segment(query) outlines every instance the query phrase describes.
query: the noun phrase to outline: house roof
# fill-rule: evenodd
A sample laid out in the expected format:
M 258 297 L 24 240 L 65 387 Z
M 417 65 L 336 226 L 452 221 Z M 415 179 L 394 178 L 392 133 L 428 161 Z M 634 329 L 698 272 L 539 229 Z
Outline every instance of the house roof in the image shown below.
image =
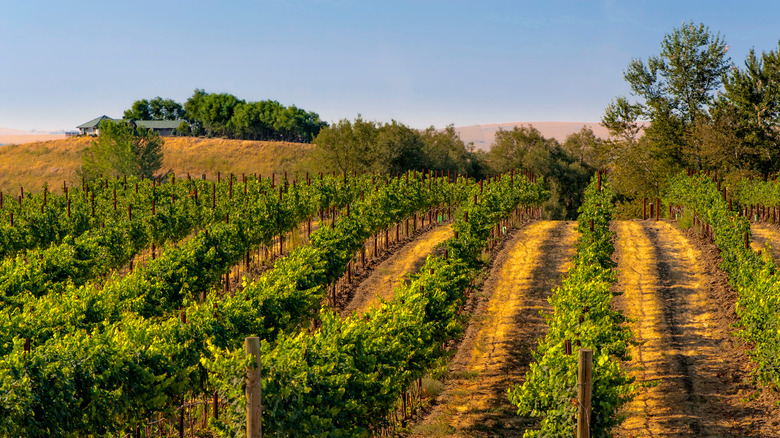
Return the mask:
M 112 119 L 105 115 L 103 115 L 99 117 L 89 121 L 81 125 L 77 126 L 77 129 L 81 129 L 96 128 L 102 120 L 106 119 L 110 120 L 114 120 L 116 119 Z
M 174 129 L 178 128 L 182 121 L 180 120 L 135 120 L 136 125 L 144 127 L 150 129 Z
M 134 122 L 137 126 L 141 126 L 150 129 L 177 129 L 183 120 L 134 120 Z M 120 121 L 125 119 L 113 119 L 105 115 L 104 115 L 77 126 L 77 129 L 82 129 L 97 128 L 101 121 L 106 120 Z

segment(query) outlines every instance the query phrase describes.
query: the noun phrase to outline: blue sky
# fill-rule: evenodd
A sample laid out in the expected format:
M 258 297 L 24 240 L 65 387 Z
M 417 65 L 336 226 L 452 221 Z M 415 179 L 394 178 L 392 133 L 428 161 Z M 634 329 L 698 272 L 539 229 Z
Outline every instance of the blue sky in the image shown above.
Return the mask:
M 70 129 L 101 114 L 117 117 L 137 99 L 160 96 L 184 102 L 197 87 L 210 92 L 228 92 L 247 100 L 273 99 L 314 111 L 329 122 L 358 115 L 371 120 L 397 120 L 417 128 L 521 121 L 597 121 L 611 98 L 630 92 L 621 75 L 631 58 L 644 58 L 658 53 L 662 37 L 684 21 L 701 22 L 725 36 L 733 63 L 741 65 L 748 50 L 776 50 L 780 39 L 780 5 L 774 1 L 752 1 L 738 7 L 734 1 L 381 1 L 355 0 L 183 1 L 68 1 L 0 0 L 0 127 L 28 130 Z

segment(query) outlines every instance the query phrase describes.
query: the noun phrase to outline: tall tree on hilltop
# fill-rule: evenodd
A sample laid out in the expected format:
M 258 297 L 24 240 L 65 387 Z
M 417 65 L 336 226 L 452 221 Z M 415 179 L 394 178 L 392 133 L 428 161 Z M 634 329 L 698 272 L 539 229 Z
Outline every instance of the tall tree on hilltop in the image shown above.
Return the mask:
M 724 82 L 725 91 L 717 102 L 713 116 L 725 130 L 721 130 L 722 134 L 727 137 L 737 134 L 736 146 L 744 151 L 742 157 L 730 153 L 737 162 L 747 159 L 748 163 L 743 163 L 743 167 L 749 167 L 762 172 L 776 171 L 780 164 L 780 41 L 777 51 L 762 52 L 759 58 L 753 49 L 748 53 L 744 70 L 733 67 L 731 73 Z
M 423 170 L 427 168 L 427 160 L 423 152 L 424 142 L 420 132 L 393 120 L 379 128 L 375 150 L 376 155 L 374 165 L 374 170 L 391 174 L 402 173 L 408 170 Z
M 651 140 L 651 155 L 658 159 L 664 157 L 669 160 L 668 165 L 702 167 L 701 144 L 691 133 L 697 119 L 708 116 L 716 92 L 721 86 L 723 78 L 729 68 L 730 60 L 727 56 L 728 46 L 720 34 L 713 35 L 703 24 L 685 23 L 663 37 L 660 55 L 651 57 L 646 61 L 635 59 L 631 61 L 624 75 L 633 92 L 642 101 L 629 105 L 636 110 L 638 116 L 651 122 L 644 134 Z M 620 102 L 615 101 L 610 107 L 618 109 Z M 611 118 L 609 107 L 604 119 Z
M 171 99 L 164 99 L 158 96 L 151 100 L 142 99 L 134 102 L 130 109 L 126 110 L 123 115 L 124 119 L 133 120 L 175 120 L 184 119 L 186 116 L 183 106 Z
M 230 121 L 237 107 L 245 102 L 239 99 L 234 95 L 226 93 L 207 93 L 203 90 L 196 89 L 192 97 L 185 102 L 184 108 L 192 122 L 192 128 L 195 133 L 204 133 L 210 136 L 232 136 Z

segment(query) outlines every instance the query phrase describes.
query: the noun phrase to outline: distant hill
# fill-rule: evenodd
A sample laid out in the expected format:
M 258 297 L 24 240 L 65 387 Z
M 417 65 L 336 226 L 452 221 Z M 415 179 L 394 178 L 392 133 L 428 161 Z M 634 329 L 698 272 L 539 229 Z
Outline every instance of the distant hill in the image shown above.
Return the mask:
M 0 128 L 0 136 L 11 135 L 23 135 L 30 134 L 30 132 L 22 131 L 9 128 L 1 127 Z
M 560 142 L 564 141 L 568 135 L 578 132 L 585 126 L 589 127 L 597 137 L 604 139 L 609 138 L 608 130 L 597 122 L 515 122 L 511 123 L 491 124 L 476 125 L 457 127 L 455 129 L 465 143 L 473 142 L 476 149 L 489 150 L 490 146 L 493 142 L 496 133 L 499 129 L 508 130 L 512 130 L 515 126 L 530 125 L 539 130 L 544 137 L 549 138 L 554 138 Z
M 218 171 L 224 174 L 260 173 L 266 177 L 272 172 L 280 174 L 286 171 L 298 170 L 307 159 L 314 146 L 309 144 L 198 138 L 188 137 L 166 137 L 164 147 L 164 157 L 162 171 L 173 170 L 178 177 L 186 177 L 188 172 L 195 178 L 206 172 L 208 178 L 213 179 Z M 91 137 L 73 137 L 64 139 L 0 147 L 0 190 L 6 193 L 18 193 L 21 185 L 28 191 L 39 191 L 45 182 L 54 190 L 60 191 L 64 180 L 70 184 L 77 182 L 76 169 L 80 166 L 82 152 L 95 139 Z
M 57 134 L 45 132 L 41 133 L 36 132 L 36 133 L 8 128 L 0 127 L 0 145 L 15 144 L 20 144 L 66 138 L 65 134 L 59 133 Z

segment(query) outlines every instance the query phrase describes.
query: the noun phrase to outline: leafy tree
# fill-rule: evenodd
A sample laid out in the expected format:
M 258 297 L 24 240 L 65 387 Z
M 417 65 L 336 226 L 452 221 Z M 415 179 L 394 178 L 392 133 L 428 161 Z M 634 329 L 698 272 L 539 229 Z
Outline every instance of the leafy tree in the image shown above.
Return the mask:
M 762 52 L 759 58 L 753 49 L 748 53 L 744 70 L 733 67 L 731 73 L 724 82 L 725 91 L 717 102 L 713 118 L 717 128 L 714 132 L 722 134 L 724 138 L 734 142 L 734 147 L 742 149 L 757 171 L 768 172 L 777 169 L 780 164 L 780 41 L 777 51 Z M 736 135 L 737 138 L 728 138 Z
M 553 218 L 575 218 L 583 199 L 585 189 L 593 172 L 592 168 L 585 163 L 581 163 L 578 159 L 567 151 L 554 139 L 547 139 L 531 125 L 516 127 L 509 131 L 500 129 L 496 134 L 495 139 L 488 154 L 488 161 L 494 172 L 501 173 L 516 168 L 534 171 L 535 175 L 543 176 L 548 189 L 551 193 L 549 200 L 543 205 L 547 216 Z
M 280 130 L 283 140 L 302 142 L 309 142 L 318 135 L 319 131 L 328 124 L 322 121 L 317 113 L 306 111 L 293 105 L 291 105 L 284 110 L 283 115 L 288 121 L 286 125 L 287 130 Z
M 158 96 L 150 101 L 143 99 L 134 102 L 130 109 L 126 110 L 123 117 L 129 120 L 178 120 L 186 118 L 186 114 L 182 105 L 170 99 L 163 99 Z
M 455 174 L 465 174 L 481 179 L 487 175 L 484 154 L 475 153 L 472 144 L 466 145 L 459 136 L 452 125 L 448 125 L 444 130 L 438 130 L 432 126 L 426 129 L 422 134 L 424 145 L 423 153 L 426 157 L 426 168 L 436 170 L 449 171 Z
M 418 131 L 393 120 L 379 128 L 375 148 L 375 154 L 373 166 L 373 170 L 380 172 L 393 174 L 406 172 L 408 170 L 421 170 L 426 169 L 427 161 L 423 151 L 424 143 L 422 136 Z
M 230 126 L 233 133 L 239 138 L 255 140 L 267 139 L 270 134 L 273 130 L 272 122 L 264 110 L 263 102 L 249 102 L 240 104 L 236 107 L 230 122 Z
M 604 149 L 603 144 L 603 140 L 597 137 L 591 128 L 584 126 L 579 132 L 571 134 L 567 137 L 562 146 L 567 152 L 580 161 L 581 165 L 586 165 L 593 168 L 601 168 L 605 163 L 601 157 L 601 153 Z
M 132 122 L 104 120 L 99 125 L 100 135 L 84 153 L 79 174 L 89 181 L 101 176 L 118 177 L 125 175 L 132 175 L 149 178 L 153 177 L 155 172 L 161 167 L 163 155 L 162 150 L 163 140 L 159 135 L 151 130 L 135 126 Z
M 737 169 L 743 169 L 751 167 L 751 163 L 761 162 L 761 155 L 744 142 L 745 132 L 739 118 L 733 108 L 716 106 L 712 109 L 710 117 L 698 119 L 693 129 L 693 134 L 702 144 L 702 161 L 705 168 L 721 172 L 730 172 Z
M 347 119 L 343 119 L 332 125 L 321 130 L 314 140 L 316 147 L 316 154 L 323 170 L 350 171 L 364 172 L 373 170 L 375 157 L 374 153 L 378 135 L 378 126 L 377 122 L 365 121 L 359 114 L 353 123 Z
M 488 174 L 485 157 L 465 145 L 451 125 L 440 131 L 431 127 L 422 132 L 411 128 L 394 120 L 389 123 L 366 121 L 360 115 L 353 121 L 344 119 L 333 125 L 322 128 L 314 140 L 316 145 L 315 154 L 319 169 L 330 171 L 372 171 L 393 173 L 402 173 L 408 170 L 449 170 L 454 173 L 465 174 L 480 178 Z
M 622 105 L 619 101 L 608 108 L 604 118 L 608 124 L 612 118 L 611 109 L 626 109 L 626 115 L 636 115 L 652 121 L 645 133 L 652 141 L 654 147 L 658 149 L 654 154 L 667 156 L 671 161 L 680 165 L 693 165 L 701 169 L 701 144 L 690 133 L 697 119 L 707 116 L 716 92 L 721 86 L 723 76 L 728 70 L 730 61 L 726 54 L 729 48 L 720 34 L 713 35 L 703 24 L 696 25 L 683 23 L 681 27 L 675 29 L 662 40 L 660 54 L 645 61 L 633 59 L 624 75 L 633 92 L 643 102 Z
M 602 125 L 607 128 L 612 136 L 628 142 L 635 142 L 643 128 L 637 120 L 642 116 L 643 110 L 642 105 L 629 103 L 626 97 L 622 96 L 617 98 L 608 105 L 601 120 Z
M 232 133 L 232 126 L 230 122 L 237 107 L 245 102 L 230 94 L 224 93 L 207 93 L 203 90 L 196 89 L 192 97 L 185 102 L 184 108 L 192 121 L 191 125 L 197 133 L 204 133 L 210 136 L 225 136 L 230 137 Z

